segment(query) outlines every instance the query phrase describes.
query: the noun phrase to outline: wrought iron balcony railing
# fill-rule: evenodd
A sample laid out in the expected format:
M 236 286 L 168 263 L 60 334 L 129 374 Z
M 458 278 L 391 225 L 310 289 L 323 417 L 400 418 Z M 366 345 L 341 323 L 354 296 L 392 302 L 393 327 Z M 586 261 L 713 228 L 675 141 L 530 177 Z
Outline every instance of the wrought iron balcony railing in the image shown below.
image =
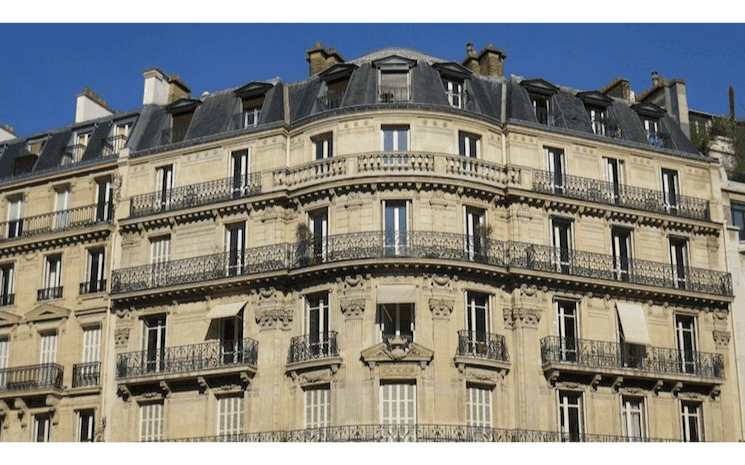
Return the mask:
M 339 92 L 328 92 L 321 96 L 316 99 L 316 107 L 318 112 L 329 111 L 340 107 L 343 97 L 343 93 Z
M 378 101 L 381 103 L 401 103 L 410 101 L 410 90 L 408 86 L 378 86 Z
M 62 151 L 61 160 L 61 165 L 64 166 L 70 164 L 78 163 L 81 159 L 86 149 L 86 145 L 82 144 L 76 144 L 65 147 Z
M 621 128 L 617 121 L 612 120 L 608 119 L 597 119 L 591 122 L 593 128 L 593 132 L 598 135 L 600 135 L 612 138 L 622 138 L 622 133 Z
M 248 338 L 238 340 L 222 341 L 215 341 L 197 344 L 172 347 L 163 350 L 141 351 L 124 353 L 117 356 L 117 379 L 123 379 L 147 376 L 155 376 L 174 373 L 189 374 L 195 374 L 201 371 L 220 368 L 246 366 L 256 366 L 258 354 L 258 341 Z
M 130 217 L 140 217 L 164 211 L 170 211 L 183 209 L 235 199 L 244 198 L 261 193 L 261 173 L 254 173 L 247 177 L 239 180 L 231 177 L 219 180 L 185 186 L 132 197 L 130 201 Z
M 95 386 L 100 385 L 100 374 L 101 376 L 100 368 L 101 362 L 91 362 L 87 363 L 73 364 L 72 381 L 72 387 Z
M 113 156 L 120 152 L 125 146 L 127 140 L 127 136 L 123 135 L 117 135 L 109 137 L 102 140 L 101 147 L 101 157 L 108 157 Z
M 724 362 L 721 354 L 636 345 L 553 336 L 540 339 L 542 363 L 566 363 L 595 368 L 629 369 L 658 374 L 686 375 L 724 378 Z
M 717 295 L 732 296 L 731 273 L 689 267 L 677 266 L 667 263 L 654 262 L 594 253 L 516 242 L 509 242 L 507 248 L 507 260 L 510 267 L 565 274 L 576 276 L 683 290 Z
M 471 357 L 498 361 L 509 362 L 509 358 L 504 336 L 500 335 L 483 332 L 464 330 L 458 331 L 458 345 L 456 355 L 464 357 Z
M 8 293 L 0 295 L 0 307 L 5 306 L 9 306 L 14 304 L 14 293 Z
M 571 441 L 592 442 L 679 442 L 678 440 L 628 436 L 579 433 L 565 433 L 539 430 L 503 429 L 486 427 L 434 424 L 415 424 L 411 425 L 362 425 L 334 426 L 296 430 L 229 434 L 222 435 L 175 439 L 170 442 L 567 442 Z
M 301 362 L 335 357 L 339 356 L 337 344 L 337 332 L 330 331 L 326 334 L 319 334 L 298 336 L 291 339 L 287 362 L 289 364 Z
M 87 281 L 80 284 L 80 294 L 88 294 L 102 292 L 106 292 L 106 287 L 107 281 L 105 278 L 100 280 Z
M 0 369 L 0 392 L 32 390 L 36 389 L 53 388 L 61 389 L 63 378 L 63 366 L 56 364 L 51 363 L 47 364 L 32 365 L 12 368 Z
M 670 147 L 670 139 L 668 134 L 663 132 L 650 130 L 645 130 L 645 134 L 649 145 L 662 148 L 666 147 Z
M 630 208 L 657 213 L 668 214 L 689 218 L 709 220 L 709 201 L 681 195 L 677 195 L 673 198 L 660 191 L 635 187 L 587 178 L 568 175 L 558 175 L 554 172 L 534 170 L 533 188 L 535 192 L 547 193 L 564 197 Z
M 98 205 L 90 205 L 81 207 L 14 220 L 4 222 L 0 222 L 0 242 L 7 240 L 22 238 L 64 231 L 71 231 L 91 226 L 103 222 L 108 222 L 112 216 L 108 216 L 109 219 L 99 219 L 98 211 L 100 209 Z
M 37 301 L 42 301 L 62 298 L 63 294 L 63 287 L 58 285 L 57 287 L 53 287 L 41 289 L 37 290 Z

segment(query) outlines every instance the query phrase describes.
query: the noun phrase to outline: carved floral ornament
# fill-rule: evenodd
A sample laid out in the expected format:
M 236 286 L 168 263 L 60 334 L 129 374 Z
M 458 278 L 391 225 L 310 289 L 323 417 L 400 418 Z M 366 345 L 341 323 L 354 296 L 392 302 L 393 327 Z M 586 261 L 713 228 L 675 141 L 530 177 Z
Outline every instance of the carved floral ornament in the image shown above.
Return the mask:
M 260 327 L 262 329 L 273 329 L 278 327 L 285 330 L 289 329 L 293 320 L 293 311 L 289 309 L 279 308 L 271 308 L 267 309 L 257 309 L 255 313 L 256 322 Z
M 355 300 L 345 301 L 341 303 L 341 310 L 344 315 L 347 319 L 358 318 L 362 318 L 364 313 L 365 307 L 365 301 L 361 299 L 357 299 Z
M 455 301 L 451 299 L 431 298 L 429 301 L 429 306 L 434 318 L 445 319 L 449 319 L 451 313 L 452 313 Z
M 505 308 L 503 311 L 503 315 L 506 327 L 512 329 L 521 327 L 532 328 L 536 328 L 541 318 L 542 310 L 537 308 L 512 308 L 514 309 Z
M 726 331 L 721 331 L 715 330 L 711 333 L 713 334 L 713 338 L 717 348 L 727 348 L 730 340 L 730 332 Z

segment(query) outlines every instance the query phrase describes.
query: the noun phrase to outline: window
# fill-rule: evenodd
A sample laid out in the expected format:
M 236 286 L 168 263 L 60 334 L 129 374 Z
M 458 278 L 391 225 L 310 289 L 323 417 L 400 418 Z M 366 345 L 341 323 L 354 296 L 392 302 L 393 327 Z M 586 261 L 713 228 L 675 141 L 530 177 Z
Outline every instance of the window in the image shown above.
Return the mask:
M 405 253 L 407 245 L 407 235 L 408 225 L 407 221 L 409 206 L 409 202 L 400 200 L 388 200 L 384 202 L 384 223 L 385 245 L 385 251 L 386 255 L 396 255 Z
M 459 155 L 472 158 L 478 158 L 478 147 L 480 144 L 480 137 L 475 135 L 463 132 L 459 132 Z
M 380 388 L 380 402 L 381 422 L 383 425 L 392 424 L 404 424 L 411 425 L 416 424 L 416 383 L 381 383 Z
M 86 410 L 81 410 L 77 411 L 78 435 L 78 442 L 94 442 L 95 434 L 95 411 L 91 408 Z
M 21 237 L 23 230 L 23 197 L 16 197 L 16 198 L 9 200 L 7 239 Z
M 56 364 L 58 339 L 57 333 L 48 333 L 46 334 L 41 334 L 40 345 L 40 364 Z
M 551 110 L 550 97 L 541 95 L 533 94 L 529 94 L 530 101 L 537 119 L 538 123 L 548 125 L 551 119 Z
M 465 95 L 463 91 L 463 84 L 460 82 L 444 79 L 443 82 L 445 89 L 449 105 L 455 108 L 464 108 Z
M 686 289 L 687 258 L 687 241 L 682 238 L 677 238 L 669 237 L 672 279 L 676 288 L 681 289 Z
M 100 353 L 101 329 L 100 327 L 93 327 L 89 328 L 84 328 L 83 333 L 83 363 L 94 363 L 100 361 L 99 355 Z
M 677 214 L 679 189 L 677 170 L 662 169 L 663 206 L 668 213 Z
M 387 70 L 381 69 L 379 75 L 379 102 L 384 103 L 390 103 L 407 102 L 410 100 L 409 85 L 409 75 L 408 70 Z
M 594 134 L 605 135 L 605 119 L 606 121 L 605 109 L 587 105 L 586 109 Z
M 466 425 L 473 427 L 492 427 L 491 415 L 492 409 L 492 390 L 486 388 L 471 386 L 467 386 L 466 411 Z
M 396 338 L 401 338 L 409 341 L 413 341 L 414 327 L 414 309 L 413 304 L 407 303 L 388 303 L 379 305 L 379 324 L 381 328 L 381 332 L 382 340 L 386 341 Z
M 55 203 L 53 221 L 53 230 L 62 230 L 67 229 L 70 225 L 70 204 L 71 192 L 69 186 L 59 188 L 55 189 Z
M 81 286 L 80 293 L 84 294 L 102 292 L 106 290 L 106 282 L 104 270 L 105 268 L 105 249 L 103 248 L 88 249 L 88 258 L 86 266 L 86 279 Z
M 112 136 L 110 145 L 110 149 L 112 154 L 120 152 L 124 148 L 131 131 L 133 124 L 132 120 L 127 122 L 116 123 L 112 132 Z
M 566 184 L 566 176 L 564 165 L 564 150 L 553 148 L 544 148 L 546 156 L 546 159 L 550 182 L 555 194 L 562 195 L 564 192 L 564 187 Z
M 558 300 L 555 303 L 557 314 L 557 332 L 559 339 L 560 360 L 568 362 L 577 362 L 578 352 L 577 310 L 577 305 L 576 301 Z
M 650 117 L 643 117 L 642 120 L 647 140 L 649 145 L 657 147 L 665 147 L 665 140 L 663 134 L 659 132 L 658 127 L 658 120 Z
M 163 427 L 163 403 L 154 403 L 152 404 L 148 404 L 140 405 L 140 442 L 145 442 L 158 441 L 162 439 Z
M 4 389 L 6 384 L 7 378 L 7 374 L 4 370 L 8 368 L 8 364 L 10 351 L 10 342 L 9 337 L 2 337 L 0 340 L 0 389 Z
M 172 115 L 172 128 L 171 143 L 179 142 L 185 139 L 185 137 L 194 113 L 193 111 L 189 111 L 185 112 L 179 113 Z
M 65 165 L 77 163 L 81 160 L 92 135 L 91 131 L 75 133 L 73 137 L 72 144 L 63 150 L 61 164 Z
M 731 220 L 733 225 L 739 228 L 739 241 L 745 241 L 745 203 L 735 202 L 731 202 Z
M 683 442 L 698 442 L 703 441 L 703 428 L 702 405 L 700 402 L 681 401 L 681 418 L 682 438 Z
M 484 260 L 487 251 L 488 231 L 485 222 L 485 210 L 469 207 L 465 207 L 465 222 L 466 250 L 470 260 Z
M 381 126 L 381 140 L 382 150 L 387 152 L 394 151 L 407 151 L 409 144 L 409 126 Z
M 328 245 L 328 214 L 326 208 L 309 214 L 310 229 L 312 234 L 312 255 L 316 262 L 322 262 L 326 260 Z
M 681 372 L 693 374 L 697 372 L 697 351 L 696 338 L 695 317 L 688 315 L 683 315 L 677 314 L 675 317 L 676 342 L 679 361 L 678 361 Z
M 257 126 L 258 124 L 265 96 L 263 95 L 253 98 L 247 98 L 242 100 L 242 111 L 241 115 L 242 128 L 248 128 Z
M 105 178 L 96 181 L 97 187 L 96 221 L 100 222 L 113 220 L 112 186 L 110 178 Z
M 167 210 L 169 208 L 171 201 L 173 192 L 173 165 L 166 165 L 168 166 L 161 167 L 156 170 L 156 183 L 158 190 L 158 196 L 156 200 L 156 207 L 163 210 Z
M 243 433 L 244 403 L 244 398 L 241 396 L 230 396 L 217 399 L 218 409 L 217 435 L 222 437 L 231 436 L 235 436 Z
M 305 330 L 308 337 L 308 346 L 310 358 L 316 358 L 320 356 L 327 356 L 331 355 L 336 347 L 331 347 L 331 342 L 329 336 L 329 298 L 327 293 L 307 297 L 306 302 L 307 313 L 305 323 L 306 327 Z
M 218 321 L 218 328 L 220 340 L 221 363 L 227 365 L 239 363 L 243 360 L 243 311 L 242 309 L 233 317 L 220 318 Z
M 469 354 L 480 356 L 486 356 L 488 349 L 488 338 L 491 331 L 490 322 L 489 303 L 489 295 L 472 292 L 467 292 L 466 297 L 466 322 L 468 333 L 468 347 L 465 348 Z
M 62 298 L 63 291 L 61 278 L 62 266 L 62 259 L 61 255 L 52 255 L 46 257 L 45 264 L 43 282 L 43 288 L 38 291 L 38 301 Z
M 630 277 L 631 243 L 631 230 L 614 226 L 611 230 L 611 249 L 613 260 L 613 266 L 615 279 L 628 282 Z
M 322 428 L 330 426 L 330 388 L 327 384 L 326 386 L 305 389 L 305 428 Z
M 143 339 L 143 348 L 146 358 L 146 368 L 148 372 L 153 372 L 160 371 L 164 368 L 165 358 L 166 319 L 165 314 L 156 316 L 148 317 L 143 319 L 144 334 Z
M 604 158 L 605 176 L 605 181 L 609 184 L 610 192 L 610 201 L 615 204 L 619 204 L 621 202 L 623 193 L 622 187 L 623 181 L 623 171 L 624 165 L 623 161 L 611 158 Z
M 43 414 L 39 414 L 33 415 L 33 419 L 32 442 L 51 442 L 51 428 L 52 418 L 51 413 L 45 413 Z
M 245 263 L 245 242 L 246 238 L 245 229 L 245 223 L 226 226 L 226 249 L 228 262 L 227 263 L 227 272 L 228 276 L 237 276 L 243 274 Z
M 644 402 L 643 398 L 622 396 L 621 401 L 621 413 L 623 430 L 623 434 L 628 441 L 644 441 L 646 438 L 646 430 L 644 412 Z
M 569 273 L 572 259 L 572 239 L 571 234 L 572 224 L 570 220 L 555 218 L 552 221 L 553 260 L 555 270 L 564 273 Z
M 559 422 L 562 442 L 578 442 L 584 440 L 583 435 L 584 431 L 583 427 L 582 410 L 582 397 L 581 393 L 563 391 L 559 391 Z
M 232 181 L 232 186 L 233 198 L 241 198 L 251 193 L 250 162 L 250 152 L 247 148 L 243 150 L 237 151 L 231 153 L 231 167 L 230 174 Z
M 0 266 L 0 307 L 12 305 L 14 304 L 14 264 L 5 264 Z
M 313 139 L 313 143 L 315 151 L 315 160 L 320 160 L 328 158 L 332 158 L 333 154 L 333 141 L 332 134 L 328 133 Z
M 168 265 L 170 258 L 170 236 L 164 236 L 151 239 L 150 247 L 152 270 L 151 276 L 153 280 L 154 285 L 167 282 L 169 270 Z

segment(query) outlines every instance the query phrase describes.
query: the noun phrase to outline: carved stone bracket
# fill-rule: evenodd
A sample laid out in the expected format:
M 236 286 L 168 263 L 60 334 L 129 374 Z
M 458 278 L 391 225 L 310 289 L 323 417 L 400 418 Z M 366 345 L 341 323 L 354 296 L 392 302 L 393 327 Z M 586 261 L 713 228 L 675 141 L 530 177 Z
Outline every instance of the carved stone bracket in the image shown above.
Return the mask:
M 347 320 L 352 319 L 359 319 L 363 318 L 365 307 L 365 301 L 362 299 L 354 299 L 356 300 L 343 301 L 341 304 L 341 310 L 343 314 Z
M 130 328 L 117 328 L 115 331 L 115 349 L 123 349 L 127 347 L 129 339 L 130 332 Z
M 506 328 L 512 329 L 524 327 L 536 329 L 542 315 L 542 310 L 538 308 L 517 308 L 509 309 L 507 308 L 502 310 Z
M 293 311 L 289 309 L 273 308 L 268 309 L 257 309 L 255 313 L 256 321 L 261 330 L 265 330 L 279 328 L 286 330 L 290 329 L 293 318 Z
M 454 306 L 455 301 L 450 299 L 436 298 L 429 298 L 429 306 L 435 319 L 440 319 L 449 320 Z
M 730 339 L 730 332 L 724 331 L 715 330 L 712 332 L 713 338 L 717 348 L 723 349 L 728 347 Z

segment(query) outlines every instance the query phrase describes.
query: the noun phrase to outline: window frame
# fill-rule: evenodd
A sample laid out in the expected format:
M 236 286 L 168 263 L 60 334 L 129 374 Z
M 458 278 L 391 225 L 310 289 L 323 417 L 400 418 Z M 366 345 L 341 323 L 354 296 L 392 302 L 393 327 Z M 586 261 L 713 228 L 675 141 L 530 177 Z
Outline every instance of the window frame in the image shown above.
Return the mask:
M 139 442 L 153 442 L 163 440 L 163 430 L 165 414 L 165 406 L 163 402 L 154 402 L 150 403 L 139 404 Z
M 621 395 L 619 398 L 620 402 L 622 430 L 625 440 L 631 442 L 644 442 L 648 439 L 647 430 L 646 400 L 643 396 Z M 633 425 L 634 420 L 633 415 L 638 412 L 639 424 L 639 436 L 630 434 L 630 429 Z M 632 402 L 638 402 L 638 410 L 634 411 L 628 406 Z
M 468 158 L 478 159 L 481 158 L 481 136 L 476 134 L 464 131 L 458 131 L 458 151 L 459 155 Z
M 14 305 L 14 295 L 15 273 L 15 263 L 4 263 L 0 265 L 0 307 Z
M 551 242 L 553 250 L 553 256 L 554 268 L 561 273 L 567 274 L 571 272 L 573 258 L 574 244 L 573 232 L 574 228 L 574 220 L 562 217 L 551 217 Z
M 236 276 L 244 274 L 246 251 L 247 248 L 246 243 L 246 221 L 235 223 L 225 225 L 224 248 L 226 255 L 226 272 L 227 276 Z
M 383 229 L 386 255 L 396 255 L 400 254 L 406 250 L 408 246 L 408 233 L 411 229 L 412 204 L 410 200 L 406 199 L 402 200 L 398 199 L 386 199 L 382 201 L 383 213 L 382 211 Z M 404 219 L 400 218 L 403 211 Z
M 380 340 L 384 342 L 390 339 L 401 338 L 413 342 L 416 334 L 416 312 L 415 303 L 411 302 L 403 302 L 399 303 L 381 303 L 376 305 L 377 309 L 377 321 L 379 330 L 378 332 Z M 408 317 L 409 329 L 405 328 L 406 320 L 402 319 L 403 311 L 408 313 Z M 386 331 L 386 324 L 393 326 L 393 332 Z
M 583 392 L 563 390 L 557 390 L 558 420 L 559 429 L 561 437 L 561 442 L 583 442 L 585 433 L 584 405 Z M 572 420 L 569 415 L 569 408 L 575 408 L 577 411 L 577 431 L 571 431 L 572 427 L 571 422 Z M 577 399 L 576 408 L 568 402 L 570 397 Z
M 730 201 L 730 223 L 734 226 L 738 227 L 738 237 L 740 242 L 745 241 L 745 203 L 736 201 Z M 739 217 L 739 225 L 737 220 Z
M 98 222 L 111 221 L 113 218 L 113 189 L 111 177 L 96 179 L 96 219 Z
M 104 245 L 87 249 L 87 255 L 85 273 L 83 284 L 84 293 L 91 293 L 104 292 L 106 289 L 106 249 Z
M 484 386 L 466 383 L 466 427 L 491 428 L 493 423 L 493 389 Z
M 221 396 L 216 398 L 217 405 L 216 426 L 216 435 L 219 437 L 233 437 L 238 436 L 244 432 L 244 425 L 245 399 L 243 395 L 229 395 L 227 396 Z
M 380 423 L 383 425 L 393 424 L 394 425 L 402 424 L 409 425 L 415 425 L 417 420 L 417 385 L 416 381 L 411 382 L 401 381 L 389 382 L 381 379 L 379 387 L 379 405 Z M 405 412 L 402 416 L 399 413 L 403 405 Z M 388 386 L 397 386 L 397 388 L 388 388 Z M 395 396 L 385 395 L 395 393 Z M 391 408 L 395 403 L 396 409 Z M 386 416 L 386 411 L 390 414 Z M 403 396 L 398 395 L 403 394 Z
M 464 89 L 465 87 L 464 82 L 455 80 L 450 78 L 442 78 L 442 80 L 448 102 L 450 107 L 461 109 L 465 108 L 465 93 Z M 455 89 L 457 85 L 458 89 L 456 91 Z
M 698 337 L 697 318 L 693 315 L 675 312 L 673 320 L 675 331 L 676 349 L 678 353 L 678 362 L 683 373 L 694 374 L 698 372 L 696 364 L 699 345 Z
M 307 387 L 303 389 L 304 395 L 304 426 L 306 429 L 313 428 L 325 428 L 331 426 L 331 389 L 329 384 Z
M 312 137 L 311 139 L 313 146 L 313 160 L 318 161 L 333 158 L 333 132 L 328 132 Z
M 579 301 L 572 299 L 557 297 L 553 302 L 555 321 L 555 327 L 556 333 L 559 339 L 560 360 L 573 363 L 578 361 L 579 352 L 580 326 L 580 309 Z
M 383 124 L 380 129 L 381 139 L 381 151 L 388 153 L 393 152 L 406 152 L 410 151 L 411 143 L 411 133 L 410 126 L 406 124 L 401 125 L 393 124 Z M 387 132 L 391 133 L 391 149 L 386 149 L 386 134 Z M 404 133 L 406 146 L 402 149 L 401 146 L 401 134 Z
M 52 412 L 44 412 L 42 413 L 37 413 L 33 415 L 33 428 L 31 432 L 32 436 L 32 442 L 51 442 L 52 434 Z M 43 431 L 39 430 L 43 427 Z
M 705 439 L 705 434 L 703 410 L 703 403 L 698 401 L 693 401 L 681 400 L 680 403 L 681 427 L 681 442 L 703 442 Z M 695 418 L 696 422 L 696 438 L 692 437 L 690 418 Z M 695 413 L 691 413 L 690 411 L 691 407 L 695 408 Z
M 76 410 L 77 428 L 76 442 L 95 442 L 95 409 L 84 409 Z M 87 419 L 83 418 L 87 416 Z
M 23 233 L 23 224 L 24 220 L 23 216 L 24 212 L 24 199 L 23 195 L 17 195 L 8 198 L 8 228 L 6 232 L 6 236 L 8 239 L 21 237 Z
M 61 253 L 59 254 L 53 254 L 45 256 L 44 263 L 44 267 L 42 279 L 42 299 L 38 300 L 49 300 L 63 297 L 62 296 L 63 284 L 63 258 Z
M 56 364 L 59 353 L 59 334 L 55 331 L 50 332 L 45 332 L 39 333 L 39 362 L 41 365 Z
M 688 239 L 683 237 L 675 236 L 668 236 L 668 246 L 670 253 L 670 259 L 672 278 L 673 283 L 675 288 L 685 290 L 687 286 L 688 271 L 690 260 L 688 249 Z
M 411 99 L 411 73 L 409 68 L 393 67 L 379 67 L 377 75 L 378 87 L 377 98 L 378 96 L 377 103 L 398 103 L 409 102 Z M 393 75 L 405 75 L 406 81 L 406 85 L 400 85 L 385 83 L 384 75 L 392 76 Z M 394 89 L 403 89 L 404 91 L 400 97 L 400 99 L 394 90 L 392 93 L 383 93 L 387 88 Z

